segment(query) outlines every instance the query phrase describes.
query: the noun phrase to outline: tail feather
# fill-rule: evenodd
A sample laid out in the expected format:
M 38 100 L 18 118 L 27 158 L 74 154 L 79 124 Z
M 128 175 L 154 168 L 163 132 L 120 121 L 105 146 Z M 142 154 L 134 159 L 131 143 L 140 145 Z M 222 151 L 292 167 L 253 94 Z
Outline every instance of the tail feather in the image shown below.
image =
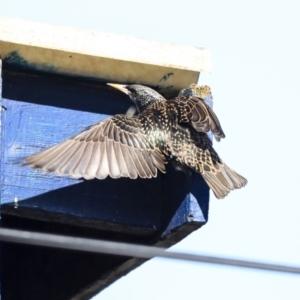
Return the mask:
M 219 164 L 220 169 L 216 172 L 209 172 L 203 171 L 202 175 L 208 185 L 212 190 L 217 198 L 219 199 L 223 199 L 231 190 L 238 189 L 243 187 L 247 184 L 247 180 L 227 166 L 224 162 L 223 163 Z

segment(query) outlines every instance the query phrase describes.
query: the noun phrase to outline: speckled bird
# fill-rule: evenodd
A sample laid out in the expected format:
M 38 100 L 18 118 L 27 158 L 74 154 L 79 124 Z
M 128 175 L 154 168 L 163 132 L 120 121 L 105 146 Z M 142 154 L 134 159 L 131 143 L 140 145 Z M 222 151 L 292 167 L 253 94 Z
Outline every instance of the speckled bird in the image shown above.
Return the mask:
M 26 158 L 24 162 L 33 168 L 40 168 L 45 172 L 54 172 L 58 175 L 68 175 L 74 178 L 97 179 L 104 179 L 108 176 L 113 178 L 128 177 L 132 179 L 141 178 L 152 178 L 157 176 L 157 170 L 166 173 L 166 164 L 171 162 L 177 170 L 185 171 L 191 169 L 201 174 L 208 185 L 213 191 L 217 198 L 223 198 L 232 190 L 246 186 L 247 180 L 227 166 L 220 158 L 213 148 L 207 133 L 211 131 L 217 141 L 225 136 L 217 117 L 211 108 L 203 101 L 202 97 L 210 93 L 209 88 L 192 85 L 186 89 L 182 90 L 178 97 L 171 100 L 167 100 L 157 92 L 150 88 L 135 84 L 131 85 L 109 84 L 111 86 L 127 94 L 136 106 L 138 114 L 133 116 L 120 114 L 105 119 L 74 136 L 50 148 Z

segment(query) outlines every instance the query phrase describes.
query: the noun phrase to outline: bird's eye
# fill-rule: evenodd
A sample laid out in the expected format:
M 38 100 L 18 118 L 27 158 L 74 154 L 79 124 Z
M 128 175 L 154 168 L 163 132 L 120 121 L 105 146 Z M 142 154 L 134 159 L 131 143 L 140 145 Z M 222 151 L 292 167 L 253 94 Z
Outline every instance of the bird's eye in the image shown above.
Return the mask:
M 126 87 L 128 91 L 132 94 L 136 94 L 136 90 L 133 88 L 129 86 Z

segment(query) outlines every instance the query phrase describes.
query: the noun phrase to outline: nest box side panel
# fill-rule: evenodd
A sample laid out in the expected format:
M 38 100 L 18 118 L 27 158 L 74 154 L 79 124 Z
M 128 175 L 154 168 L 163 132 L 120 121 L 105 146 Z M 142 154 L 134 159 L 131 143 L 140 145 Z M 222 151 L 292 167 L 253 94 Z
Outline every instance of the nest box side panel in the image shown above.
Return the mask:
M 2 115 L 2 152 L 1 193 L 3 210 L 12 214 L 31 215 L 35 218 L 47 220 L 47 213 L 51 213 L 51 220 L 73 223 L 92 224 L 96 227 L 106 226 L 105 222 L 115 223 L 114 230 L 137 230 L 136 234 L 153 234 L 160 228 L 161 208 L 161 176 L 153 180 L 132 180 L 125 178 L 114 180 L 110 178 L 103 180 L 77 180 L 67 177 L 59 177 L 54 174 L 45 174 L 39 170 L 33 170 L 28 167 L 23 167 L 20 163 L 23 158 L 59 142 L 83 130 L 87 127 L 113 114 L 124 113 L 131 104 L 130 100 L 126 96 L 104 85 L 91 85 L 60 79 L 18 74 L 5 72 L 4 79 L 3 100 L 2 104 L 6 109 Z M 120 229 L 116 224 L 123 224 Z M 145 228 L 140 233 L 138 228 Z

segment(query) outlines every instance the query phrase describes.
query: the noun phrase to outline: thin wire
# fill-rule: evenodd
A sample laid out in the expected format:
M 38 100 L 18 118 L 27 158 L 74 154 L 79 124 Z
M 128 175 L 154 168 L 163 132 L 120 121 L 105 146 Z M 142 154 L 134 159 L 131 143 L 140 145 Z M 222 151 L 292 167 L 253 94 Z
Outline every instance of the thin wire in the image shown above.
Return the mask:
M 131 244 L 98 240 L 83 238 L 77 238 L 65 236 L 24 231 L 2 228 L 0 231 L 0 240 L 8 242 L 19 243 L 66 249 L 91 252 L 142 258 L 149 259 L 156 257 L 185 260 L 197 262 L 226 265 L 229 266 L 243 267 L 255 269 L 300 274 L 300 267 L 295 267 L 283 265 L 260 263 L 260 262 L 240 260 L 211 256 L 197 255 L 177 252 L 165 251 L 168 249 L 156 247 Z

